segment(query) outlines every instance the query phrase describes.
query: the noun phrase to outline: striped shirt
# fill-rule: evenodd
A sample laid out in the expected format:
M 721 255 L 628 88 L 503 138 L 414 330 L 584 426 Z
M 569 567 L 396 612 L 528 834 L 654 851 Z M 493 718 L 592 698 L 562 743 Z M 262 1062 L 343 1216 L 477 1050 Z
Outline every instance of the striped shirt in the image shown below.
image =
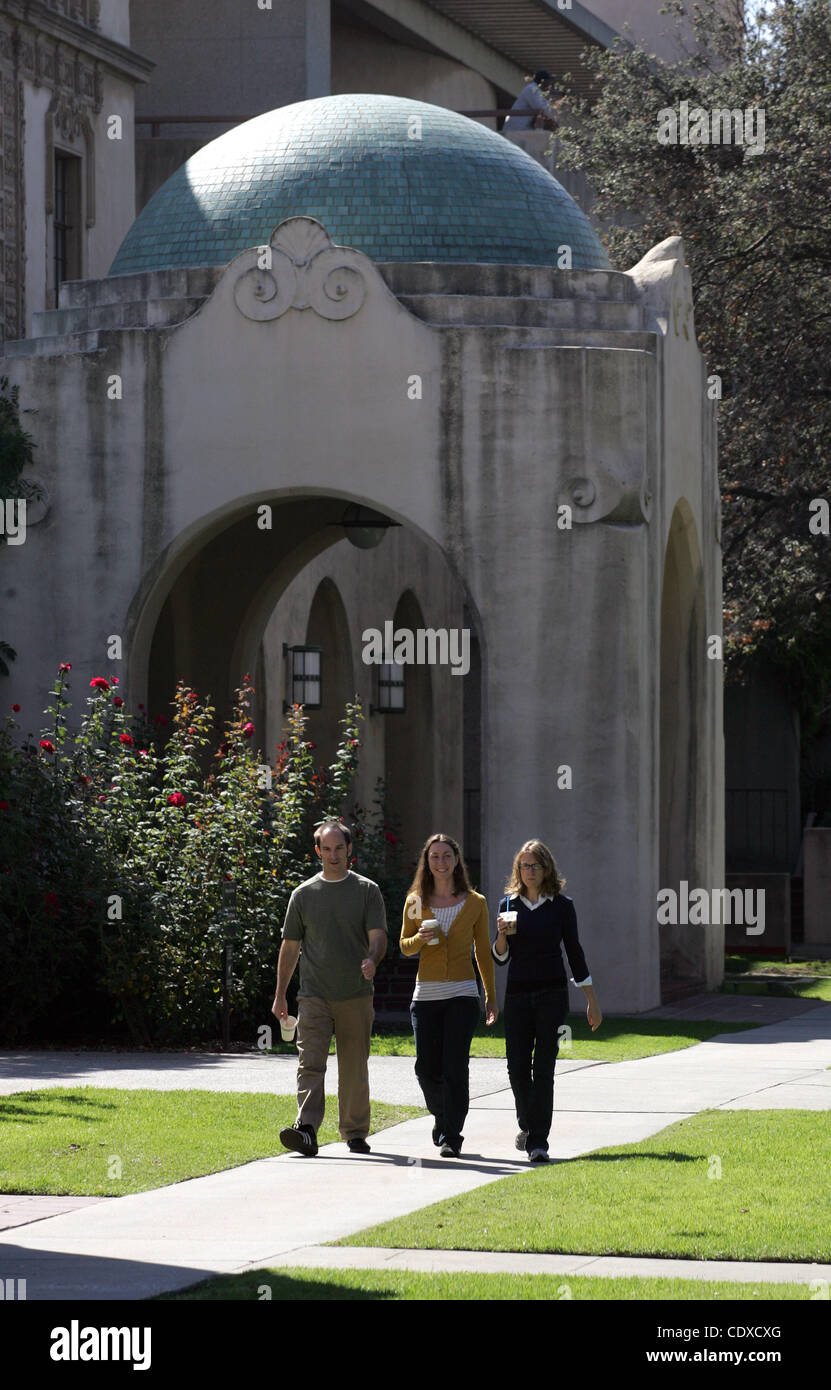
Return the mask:
M 417 980 L 413 996 L 413 1002 L 418 1002 L 463 997 L 480 998 L 476 979 L 462 981 L 425 982 Z M 449 907 L 429 909 L 445 936 L 449 933 L 450 927 L 467 899 L 463 898 L 461 902 Z M 432 947 L 425 945 L 422 949 L 429 952 Z

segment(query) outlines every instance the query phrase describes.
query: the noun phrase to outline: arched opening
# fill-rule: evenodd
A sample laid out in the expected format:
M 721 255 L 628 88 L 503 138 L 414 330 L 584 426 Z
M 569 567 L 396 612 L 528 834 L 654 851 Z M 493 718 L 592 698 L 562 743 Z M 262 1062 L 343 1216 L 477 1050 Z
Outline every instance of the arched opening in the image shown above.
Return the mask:
M 370 807 L 379 777 L 386 782 L 388 811 L 399 822 L 406 851 L 414 856 L 431 829 L 444 828 L 462 842 L 477 874 L 480 860 L 478 817 L 472 841 L 463 790 L 482 786 L 478 757 L 482 745 L 479 641 L 474 612 L 463 585 L 438 546 L 405 523 L 389 528 L 377 549 L 357 549 L 346 537 L 341 522 L 347 498 L 299 497 L 270 501 L 270 526 L 261 530 L 255 523 L 260 500 L 249 501 L 222 527 L 214 521 L 202 539 L 191 535 L 186 549 L 149 583 L 135 625 L 134 653 L 147 650 L 146 677 L 150 711 L 164 710 L 180 678 L 211 697 L 220 718 L 227 713 L 232 693 L 248 670 L 256 683 L 255 740 L 270 760 L 283 735 L 284 700 L 292 698 L 287 677 L 292 645 L 320 647 L 322 708 L 308 711 L 307 736 L 316 744 L 315 763 L 325 767 L 333 760 L 345 703 L 358 695 L 364 714 L 355 800 Z M 411 662 L 406 669 L 407 694 L 404 714 L 380 712 L 378 666 L 367 658 L 367 634 L 391 623 L 394 629 L 453 631 L 457 640 L 438 645 L 443 657 Z M 132 674 L 134 690 L 142 685 L 137 661 Z M 394 611 L 388 600 L 393 593 L 401 596 Z
M 354 697 L 355 690 L 349 626 L 342 598 L 335 583 L 328 576 L 320 581 L 310 608 L 305 637 L 306 645 L 319 648 L 326 661 L 321 673 L 321 708 L 308 710 L 308 738 L 316 744 L 315 761 L 327 767 L 334 759 L 341 731 L 339 725 L 346 703 Z
M 696 829 L 705 811 L 701 750 L 704 736 L 706 651 L 704 615 L 703 569 L 695 522 L 689 505 L 682 499 L 675 507 L 670 526 L 665 557 L 661 611 L 660 690 L 660 812 L 659 887 L 682 895 L 681 885 L 710 888 L 699 879 L 703 859 Z M 680 922 L 660 927 L 661 1000 L 670 1001 L 706 987 L 704 928 Z
M 429 834 L 440 828 L 435 818 L 452 812 L 452 804 L 459 797 L 439 798 L 439 804 L 434 806 L 434 778 L 443 779 L 447 788 L 458 786 L 459 770 L 454 764 L 454 749 L 437 741 L 433 712 L 433 678 L 442 685 L 455 678 L 419 664 L 404 667 L 404 709 L 384 714 L 384 774 L 389 812 L 400 824 L 409 851 L 414 857 Z M 393 618 L 395 631 L 408 630 L 414 633 L 426 626 L 421 607 L 411 590 L 400 597 Z M 461 836 L 461 826 L 457 824 L 448 833 Z M 453 690 L 447 689 L 448 698 L 452 698 Z

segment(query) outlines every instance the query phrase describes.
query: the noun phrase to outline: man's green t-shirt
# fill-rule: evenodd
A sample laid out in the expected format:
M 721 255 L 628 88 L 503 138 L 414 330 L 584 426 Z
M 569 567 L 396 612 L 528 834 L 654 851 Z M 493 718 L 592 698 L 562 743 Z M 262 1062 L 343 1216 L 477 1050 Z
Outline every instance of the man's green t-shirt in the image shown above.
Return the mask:
M 370 929 L 386 930 L 386 915 L 382 896 L 377 883 L 349 870 L 343 879 L 329 882 L 319 873 L 296 888 L 290 898 L 282 931 L 283 940 L 301 941 L 299 997 L 313 996 L 340 1001 L 374 993 L 373 983 L 362 976 L 361 963 L 368 953 Z

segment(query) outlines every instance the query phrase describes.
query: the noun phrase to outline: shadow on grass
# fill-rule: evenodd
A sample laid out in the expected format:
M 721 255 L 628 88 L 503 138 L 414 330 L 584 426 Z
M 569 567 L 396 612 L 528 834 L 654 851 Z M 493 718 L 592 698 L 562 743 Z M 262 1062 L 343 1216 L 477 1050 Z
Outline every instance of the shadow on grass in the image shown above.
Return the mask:
M 186 1301 L 356 1301 L 396 1300 L 397 1296 L 394 1291 L 348 1287 L 342 1283 L 331 1283 L 277 1274 L 268 1268 L 258 1271 L 248 1271 L 244 1274 L 215 1277 L 180 1292 L 159 1295 L 149 1300 L 155 1302 Z
M 67 1118 L 93 1123 L 102 1117 L 99 1113 L 83 1113 L 92 1111 L 99 1112 L 115 1110 L 113 1102 L 103 1102 L 87 1096 L 54 1096 L 51 1089 L 40 1091 L 18 1092 L 9 1097 L 0 1096 L 0 1122 L 7 1121 L 34 1123 L 40 1119 Z M 43 1108 L 37 1108 L 44 1102 Z M 70 1109 L 57 1108 L 64 1106 Z

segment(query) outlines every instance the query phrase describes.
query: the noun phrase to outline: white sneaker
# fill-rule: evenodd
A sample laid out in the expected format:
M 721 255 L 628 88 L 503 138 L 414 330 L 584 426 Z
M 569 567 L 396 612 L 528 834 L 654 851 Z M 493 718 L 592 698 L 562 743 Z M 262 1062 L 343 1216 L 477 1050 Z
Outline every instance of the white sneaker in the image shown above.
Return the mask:
M 516 1149 L 523 1152 L 525 1151 L 526 1143 L 528 1136 L 528 1131 L 520 1129 L 515 1140 L 515 1145 Z

